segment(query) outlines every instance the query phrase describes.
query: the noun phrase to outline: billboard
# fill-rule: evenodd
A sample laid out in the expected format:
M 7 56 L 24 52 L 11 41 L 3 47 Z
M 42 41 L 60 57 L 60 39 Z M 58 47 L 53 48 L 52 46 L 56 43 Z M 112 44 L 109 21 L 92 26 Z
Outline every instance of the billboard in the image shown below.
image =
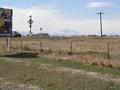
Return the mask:
M 0 37 L 11 37 L 12 35 L 12 22 L 13 10 L 11 9 L 0 8 Z

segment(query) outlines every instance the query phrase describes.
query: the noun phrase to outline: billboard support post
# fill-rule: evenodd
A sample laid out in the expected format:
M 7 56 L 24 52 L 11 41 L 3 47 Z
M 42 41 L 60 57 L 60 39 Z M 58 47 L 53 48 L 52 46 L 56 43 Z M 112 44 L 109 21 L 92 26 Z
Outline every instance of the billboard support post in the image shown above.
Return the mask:
M 7 37 L 6 40 L 6 45 L 7 53 L 11 52 L 10 51 L 10 37 Z

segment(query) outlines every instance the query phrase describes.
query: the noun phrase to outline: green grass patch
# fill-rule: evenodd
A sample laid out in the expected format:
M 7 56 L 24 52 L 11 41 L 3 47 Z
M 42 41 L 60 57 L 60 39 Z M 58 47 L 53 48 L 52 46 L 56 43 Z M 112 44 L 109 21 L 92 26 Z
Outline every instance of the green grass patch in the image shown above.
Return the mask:
M 112 82 L 106 82 L 104 81 L 91 78 L 89 78 L 85 76 L 70 74 L 66 72 L 62 72 L 54 71 L 48 69 L 38 68 L 39 65 L 34 63 L 31 63 L 30 66 L 25 65 L 25 63 L 17 63 L 9 62 L 1 60 L 0 61 L 0 78 L 5 78 L 3 79 L 8 81 L 15 82 L 16 82 L 28 84 L 36 85 L 41 87 L 45 89 L 46 90 L 120 90 L 120 85 Z M 42 59 L 42 60 L 38 62 L 44 63 L 48 63 L 49 62 Z M 63 65 L 63 62 L 60 61 L 58 65 L 56 66 Z M 50 63 L 52 64 L 56 63 L 54 62 Z
M 52 60 L 45 58 L 33 58 L 35 59 L 31 58 L 25 59 L 24 58 L 20 59 L 16 59 L 15 57 L 15 61 L 16 60 L 22 61 L 21 60 L 26 62 L 28 62 L 26 61 L 31 62 L 35 64 L 48 64 L 58 67 L 64 67 L 76 69 L 80 69 L 88 71 L 101 73 L 104 74 L 109 74 L 115 77 L 119 77 L 120 75 L 120 69 L 105 67 L 103 67 L 94 65 L 86 64 L 78 62 L 71 61 L 57 60 Z

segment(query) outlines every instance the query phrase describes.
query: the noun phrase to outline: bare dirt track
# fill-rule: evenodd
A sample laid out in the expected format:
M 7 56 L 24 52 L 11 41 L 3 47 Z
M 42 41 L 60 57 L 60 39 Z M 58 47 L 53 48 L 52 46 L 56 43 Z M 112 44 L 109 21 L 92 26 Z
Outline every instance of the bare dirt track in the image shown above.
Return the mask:
M 44 64 L 39 67 L 41 68 L 42 67 L 44 69 L 48 69 L 49 67 L 50 70 L 54 70 L 60 72 L 67 72 L 67 73 L 81 75 L 86 76 L 90 78 L 93 78 L 102 80 L 107 81 L 111 81 L 116 83 L 120 83 L 120 78 L 119 77 L 115 78 L 112 76 L 108 74 L 103 74 L 95 72 L 90 72 L 83 70 L 78 69 L 74 69 L 62 67 L 54 67 L 53 69 L 51 65 L 44 65 Z
M 51 85 L 51 81 L 53 80 L 57 81 L 55 79 L 56 76 L 57 80 L 62 80 L 64 81 L 64 78 L 70 77 L 71 78 L 65 80 L 71 80 L 67 82 L 76 82 L 76 84 L 81 83 L 83 81 L 84 81 L 86 85 L 87 82 L 83 80 L 85 79 L 84 78 L 87 80 L 90 80 L 90 84 L 92 81 L 93 80 L 107 83 L 107 85 L 112 83 L 117 86 L 117 85 L 119 86 L 120 81 L 120 77 L 118 76 L 112 76 L 112 74 L 106 73 L 102 74 L 104 73 L 94 71 L 90 71 L 84 70 L 80 68 L 79 69 L 70 67 L 59 66 L 49 63 L 43 63 L 39 61 L 27 61 L 19 59 L 17 60 L 13 58 L 3 58 L 4 60 L 0 62 L 4 64 L 3 67 L 4 70 L 6 68 L 6 69 L 9 74 L 7 78 L 7 76 L 3 77 L 5 76 L 0 77 L 4 79 L 0 79 L 0 90 L 44 90 L 43 87 L 45 88 L 47 88 L 43 86 L 47 83 L 49 84 L 46 85 Z M 19 68 L 14 70 L 16 71 L 17 70 L 18 72 L 16 73 L 10 74 L 8 69 L 9 68 L 14 69 L 14 67 L 17 68 L 17 67 Z M 31 80 L 36 81 L 37 79 L 37 83 L 27 83 L 28 79 L 29 81 Z M 41 84 L 36 84 L 40 81 L 44 82 L 44 80 L 48 80 L 42 85 Z M 18 70 L 22 68 L 23 67 L 22 71 L 19 74 L 19 72 Z M 65 75 L 65 77 L 63 78 L 59 78 L 57 77 L 61 77 L 61 75 Z M 77 80 L 79 81 L 82 77 L 83 78 L 84 79 L 77 83 Z M 32 76 L 28 77 L 30 74 L 34 74 Z M 18 77 L 14 76 L 16 74 L 18 75 Z M 108 86 L 102 85 L 106 88 Z M 18 80 L 16 80 L 20 78 L 21 77 L 20 81 Z M 7 69 L 6 66 L 10 66 L 8 68 Z M 50 79 L 50 84 L 47 82 L 49 82 Z M 28 72 L 26 71 L 30 71 L 30 73 Z M 50 77 L 49 79 L 49 75 L 51 75 Z M 56 81 L 53 85 L 55 85 Z M 50 90 L 53 90 L 54 86 L 53 88 Z M 66 90 L 68 89 L 64 89 L 62 90 Z M 36 71 L 36 72 L 33 71 L 37 70 Z M 45 73 L 44 74 L 44 75 L 41 74 Z M 20 76 L 24 75 L 23 76 L 23 77 Z M 76 78 L 77 76 L 77 79 L 74 79 Z M 100 90 L 102 89 L 97 89 Z M 41 80 L 40 78 L 41 76 Z M 42 79 L 43 77 L 44 79 Z M 25 84 L 24 82 L 25 80 Z M 59 81 L 61 82 L 63 81 Z M 67 85 L 66 87 L 68 87 Z M 73 88 L 72 90 L 74 90 Z M 78 88 L 77 90 L 79 90 Z M 83 88 L 82 90 L 84 90 Z M 29 68 L 31 69 L 28 69 Z M 42 73 L 39 73 L 40 72 Z M 22 74 L 23 73 L 25 74 Z M 11 77 L 12 76 L 14 77 Z M 44 77 L 45 75 L 45 78 Z
M 5 82 L 1 82 L 0 85 L 0 90 L 43 90 L 43 89 L 36 86 L 32 86 L 23 84 L 17 84 L 12 82 L 6 81 Z

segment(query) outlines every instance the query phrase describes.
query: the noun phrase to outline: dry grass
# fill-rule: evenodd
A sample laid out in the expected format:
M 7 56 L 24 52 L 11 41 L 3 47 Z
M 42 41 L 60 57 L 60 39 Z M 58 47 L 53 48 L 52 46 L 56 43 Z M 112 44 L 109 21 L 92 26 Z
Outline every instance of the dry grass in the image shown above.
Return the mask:
M 96 38 L 89 38 L 77 37 L 71 38 L 73 37 L 65 38 L 40 38 L 42 39 L 36 38 L 28 38 L 24 37 L 23 39 L 22 37 L 22 48 L 21 45 L 21 38 L 12 38 L 11 41 L 11 52 L 22 52 L 26 51 L 42 53 L 44 57 L 46 57 L 58 60 L 60 59 L 63 60 L 69 60 L 86 63 L 94 65 L 99 65 L 99 66 L 115 68 L 120 68 L 120 39 L 118 38 L 110 38 L 104 39 Z M 4 37 L 3 39 L 0 39 L 0 44 L 1 54 L 3 50 L 4 52 L 5 50 L 5 41 Z M 110 59 L 107 58 L 107 43 L 110 43 Z M 72 55 L 69 54 L 70 50 L 70 45 L 71 41 L 73 44 L 73 51 Z M 44 51 L 45 52 L 40 52 L 41 47 L 40 46 L 40 40 L 42 43 L 42 47 Z

